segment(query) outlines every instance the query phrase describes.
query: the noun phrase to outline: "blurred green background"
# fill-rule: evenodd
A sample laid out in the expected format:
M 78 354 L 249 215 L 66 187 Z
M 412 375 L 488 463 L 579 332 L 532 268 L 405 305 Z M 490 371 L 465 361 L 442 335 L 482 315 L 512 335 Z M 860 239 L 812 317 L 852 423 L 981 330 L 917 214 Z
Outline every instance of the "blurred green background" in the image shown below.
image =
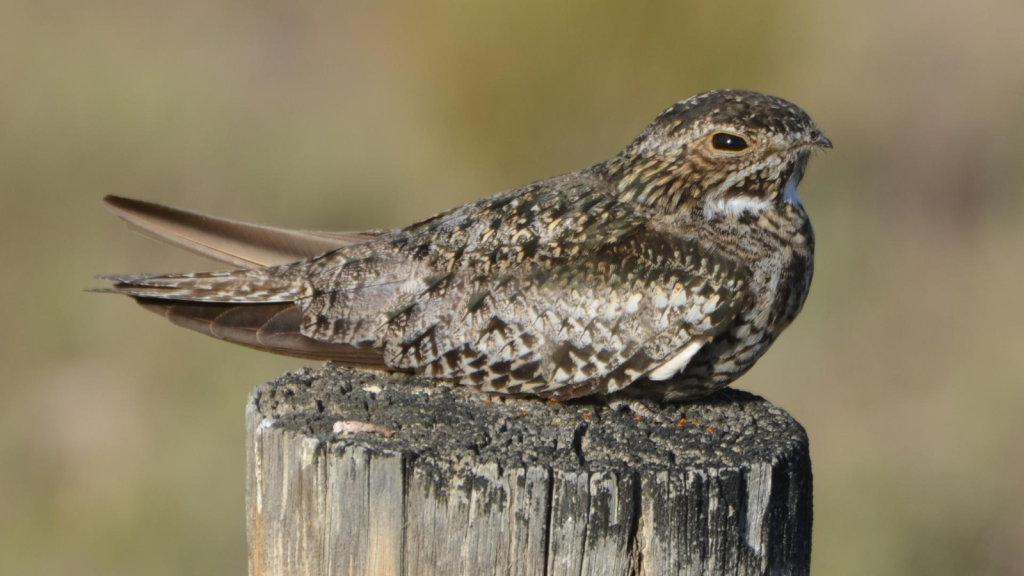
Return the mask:
M 818 574 L 1024 574 L 1024 314 L 1020 299 L 1024 281 L 1024 143 L 1024 4 L 1018 0 L 819 2 L 356 2 L 7 0 L 0 2 L 0 360 L 4 373 L 0 410 L 0 574 L 240 574 L 245 572 L 243 406 L 250 388 L 302 363 L 261 354 L 177 329 L 123 299 L 81 292 L 93 274 L 178 271 L 209 267 L 204 261 L 131 234 L 100 206 L 101 196 L 112 192 L 240 219 L 296 228 L 341 230 L 398 226 L 498 191 L 610 158 L 670 103 L 711 88 L 736 87 L 774 93 L 804 106 L 837 146 L 814 159 L 801 192 L 818 234 L 817 271 L 805 312 L 738 387 L 763 395 L 796 415 L 810 433 L 815 476 L 814 572 Z

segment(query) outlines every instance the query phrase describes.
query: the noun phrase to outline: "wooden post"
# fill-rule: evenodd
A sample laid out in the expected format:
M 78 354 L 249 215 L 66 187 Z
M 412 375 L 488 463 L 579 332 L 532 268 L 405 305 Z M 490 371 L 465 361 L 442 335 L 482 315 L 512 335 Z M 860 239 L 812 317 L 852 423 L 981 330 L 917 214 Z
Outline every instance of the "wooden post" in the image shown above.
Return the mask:
M 247 405 L 249 575 L 436 574 L 586 575 L 597 574 L 806 574 L 809 568 L 811 523 L 811 467 L 805 430 L 784 411 L 749 393 L 727 390 L 693 404 L 681 405 L 678 425 L 639 421 L 629 412 L 615 412 L 599 404 L 490 399 L 475 392 L 408 377 L 327 366 L 320 370 L 305 369 L 256 388 Z

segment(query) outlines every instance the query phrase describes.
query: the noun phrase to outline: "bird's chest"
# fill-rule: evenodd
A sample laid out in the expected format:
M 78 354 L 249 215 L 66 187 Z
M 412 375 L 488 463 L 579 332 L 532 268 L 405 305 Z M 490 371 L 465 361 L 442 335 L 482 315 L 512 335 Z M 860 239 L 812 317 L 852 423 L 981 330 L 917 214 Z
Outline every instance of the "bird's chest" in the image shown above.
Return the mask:
M 800 253 L 790 249 L 784 249 L 757 265 L 754 270 L 752 281 L 755 305 L 742 314 L 744 323 L 750 323 L 753 329 L 773 338 L 791 323 L 802 308 L 807 296 L 813 272 L 813 256 L 808 252 Z
M 748 324 L 770 342 L 775 336 L 789 325 L 800 311 L 809 291 L 813 270 L 814 234 L 809 220 L 801 208 L 797 206 L 781 213 L 763 216 L 748 237 L 747 245 L 749 250 L 744 256 L 751 274 L 750 282 L 753 304 L 742 316 L 738 325 Z
M 764 354 L 779 335 L 799 313 L 807 296 L 813 270 L 813 255 L 808 246 L 777 248 L 751 264 L 750 289 L 753 297 L 749 306 L 743 309 L 727 332 L 721 335 L 704 351 L 693 367 L 692 374 L 703 378 L 703 386 L 716 388 L 726 384 L 746 372 Z

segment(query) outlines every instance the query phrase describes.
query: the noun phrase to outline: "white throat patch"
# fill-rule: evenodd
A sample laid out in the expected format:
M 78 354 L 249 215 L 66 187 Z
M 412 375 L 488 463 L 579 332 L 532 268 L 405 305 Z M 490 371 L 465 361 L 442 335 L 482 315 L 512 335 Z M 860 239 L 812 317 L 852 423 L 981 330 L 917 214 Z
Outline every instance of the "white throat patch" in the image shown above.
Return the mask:
M 740 196 L 731 198 L 725 200 L 721 199 L 709 202 L 705 206 L 705 216 L 710 218 L 717 215 L 738 216 L 746 212 L 750 212 L 757 214 L 771 206 L 771 200 L 758 199 Z

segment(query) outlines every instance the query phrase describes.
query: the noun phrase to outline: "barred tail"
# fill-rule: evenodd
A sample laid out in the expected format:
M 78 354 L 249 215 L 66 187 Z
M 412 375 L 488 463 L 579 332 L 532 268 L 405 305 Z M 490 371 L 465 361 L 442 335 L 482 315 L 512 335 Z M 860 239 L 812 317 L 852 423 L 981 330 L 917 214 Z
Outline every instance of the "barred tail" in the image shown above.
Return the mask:
M 220 339 L 257 349 L 290 356 L 321 360 L 331 360 L 348 365 L 386 369 L 381 353 L 376 349 L 341 343 L 323 342 L 302 334 L 303 312 L 293 301 L 302 294 L 301 284 L 285 278 L 269 275 L 267 269 L 224 272 L 130 277 L 126 276 L 104 277 L 115 282 L 113 287 L 96 291 L 128 295 L 136 300 L 143 308 L 163 316 L 176 325 Z
M 324 342 L 307 337 L 301 333 L 302 311 L 292 303 L 263 303 L 259 304 L 243 303 L 186 302 L 151 298 L 136 298 L 137 302 L 145 309 L 165 317 L 174 324 L 203 334 L 244 346 L 283 355 L 318 360 L 331 360 L 347 365 L 382 369 L 386 367 L 381 353 L 376 349 L 345 344 Z
M 302 295 L 304 289 L 301 283 L 294 279 L 273 269 L 245 269 L 236 271 L 134 276 L 102 276 L 97 278 L 115 282 L 113 287 L 94 291 L 122 294 L 137 298 L 146 298 L 200 302 L 251 303 L 273 303 L 292 302 Z

